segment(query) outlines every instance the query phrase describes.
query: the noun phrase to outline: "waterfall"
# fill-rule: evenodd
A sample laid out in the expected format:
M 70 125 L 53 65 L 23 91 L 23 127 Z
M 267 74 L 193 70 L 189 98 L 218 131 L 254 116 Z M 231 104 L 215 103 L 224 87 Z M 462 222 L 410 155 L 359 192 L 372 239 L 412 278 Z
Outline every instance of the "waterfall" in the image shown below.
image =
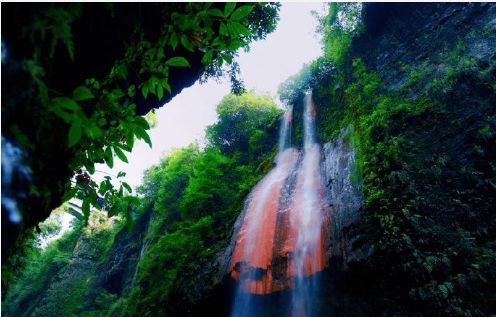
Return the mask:
M 291 146 L 292 107 L 288 108 L 281 120 L 279 143 L 279 152 L 276 158 L 276 165 L 254 188 L 250 194 L 242 214 L 243 222 L 236 238 L 236 242 L 229 267 L 231 277 L 239 282 L 234 301 L 232 315 L 237 317 L 257 315 L 260 310 L 256 303 L 263 296 L 282 291 L 290 290 L 291 311 L 293 316 L 311 316 L 311 297 L 316 288 L 314 275 L 324 269 L 326 260 L 324 248 L 323 226 L 326 215 L 326 207 L 320 171 L 320 147 L 315 138 L 315 121 L 316 113 L 310 92 L 305 97 L 303 122 L 304 139 L 303 153 Z
M 298 174 L 297 189 L 293 201 L 291 217 L 291 225 L 296 232 L 296 244 L 294 250 L 294 260 L 296 281 L 292 296 L 292 316 L 311 316 L 311 302 L 318 287 L 314 278 L 307 278 L 315 273 L 323 270 L 325 266 L 325 252 L 323 232 L 323 225 L 326 214 L 324 192 L 320 169 L 320 145 L 316 142 L 315 131 L 315 122 L 316 112 L 311 93 L 307 92 L 304 101 L 304 127 L 303 160 Z
M 284 114 L 281 119 L 281 125 L 279 139 L 279 152 L 281 152 L 291 146 L 291 129 L 292 125 L 293 107 L 291 104 L 286 110 Z

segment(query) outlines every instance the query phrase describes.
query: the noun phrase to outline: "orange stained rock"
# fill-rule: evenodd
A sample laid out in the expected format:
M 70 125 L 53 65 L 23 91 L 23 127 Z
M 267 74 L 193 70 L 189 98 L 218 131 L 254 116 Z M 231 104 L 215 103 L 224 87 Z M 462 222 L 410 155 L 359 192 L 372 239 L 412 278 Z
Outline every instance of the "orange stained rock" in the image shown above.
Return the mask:
M 288 175 L 295 165 L 298 158 L 298 151 L 291 149 L 282 152 L 278 158 L 278 164 L 257 186 L 253 192 L 251 201 L 248 206 L 243 223 L 238 235 L 230 266 L 231 276 L 236 279 L 242 279 L 246 291 L 257 294 L 266 294 L 283 288 L 279 287 L 272 282 L 272 270 L 273 250 L 279 201 L 281 194 L 282 188 Z

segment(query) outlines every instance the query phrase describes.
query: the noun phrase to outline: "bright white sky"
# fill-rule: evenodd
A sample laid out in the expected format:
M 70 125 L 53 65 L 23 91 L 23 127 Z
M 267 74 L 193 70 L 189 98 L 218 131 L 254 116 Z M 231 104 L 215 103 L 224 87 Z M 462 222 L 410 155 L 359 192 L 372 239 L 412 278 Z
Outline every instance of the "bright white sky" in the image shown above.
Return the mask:
M 224 96 L 230 92 L 230 85 L 228 80 L 221 83 L 212 80 L 202 85 L 197 83 L 189 88 L 185 89 L 170 102 L 156 111 L 159 125 L 149 132 L 153 145 L 152 149 L 142 141 L 136 142 L 132 153 L 128 154 L 128 165 L 115 158 L 115 167 L 111 170 L 105 165 L 98 165 L 94 176 L 98 180 L 102 180 L 105 172 L 115 176 L 120 170 L 127 173 L 125 180 L 133 187 L 141 184 L 144 170 L 155 164 L 173 148 L 186 146 L 196 140 L 203 141 L 205 128 L 216 121 L 216 106 Z M 238 60 L 241 70 L 241 77 L 244 81 L 247 90 L 255 90 L 256 93 L 276 96 L 278 86 L 290 76 L 298 72 L 304 64 L 309 62 L 321 55 L 321 48 L 319 40 L 315 35 L 316 22 L 310 13 L 311 10 L 322 11 L 324 3 L 283 3 L 280 10 L 280 19 L 276 31 L 268 35 L 266 40 L 252 43 L 250 52 L 240 54 Z

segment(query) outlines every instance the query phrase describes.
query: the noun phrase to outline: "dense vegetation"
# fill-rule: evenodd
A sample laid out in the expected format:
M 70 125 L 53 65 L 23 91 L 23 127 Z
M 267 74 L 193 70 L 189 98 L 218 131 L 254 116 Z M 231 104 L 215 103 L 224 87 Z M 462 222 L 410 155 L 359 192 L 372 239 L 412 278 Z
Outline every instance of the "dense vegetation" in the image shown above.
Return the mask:
M 363 22 L 360 4 L 331 4 L 328 16 L 322 19 L 324 55 L 281 86 L 281 96 L 290 102 L 301 103 L 302 90 L 309 86 L 313 89 L 319 115 L 319 136 L 324 140 L 335 137 L 342 128 L 352 125 L 351 143 L 357 152 L 358 180 L 362 182 L 365 205 L 363 211 L 367 240 L 374 245 L 375 253 L 364 263 L 358 263 L 351 270 L 349 284 L 344 286 L 344 292 L 353 299 L 346 315 L 361 315 L 369 309 L 384 315 L 415 316 L 487 316 L 496 313 L 496 224 L 495 219 L 496 185 L 496 62 L 482 61 L 471 55 L 467 44 L 477 39 L 495 39 L 494 27 L 458 35 L 466 38 L 446 44 L 447 54 L 429 56 L 429 63 L 408 65 L 400 62 L 394 65 L 406 79 L 397 88 L 387 80 L 388 72 L 380 68 L 370 69 L 365 62 L 368 53 L 360 50 L 370 35 L 361 36 L 367 26 Z M 362 311 L 357 302 L 365 305 Z M 390 28 L 400 27 L 393 23 Z
M 90 206 L 101 208 L 99 197 L 105 199 L 105 208 L 110 215 L 121 213 L 127 216 L 138 201 L 131 195 L 131 188 L 120 178 L 116 179 L 117 186 L 108 180 L 97 184 L 92 177 L 96 163 L 104 163 L 112 168 L 115 157 L 127 163 L 126 153 L 132 150 L 136 138 L 151 144 L 147 131 L 150 124 L 141 116 L 163 105 L 184 88 L 191 85 L 197 80 L 225 74 L 230 76 L 234 93 L 243 93 L 242 81 L 237 76 L 239 68 L 234 60 L 239 49 L 248 50 L 250 42 L 263 38 L 275 29 L 279 4 L 262 3 L 244 4 L 227 3 L 113 4 L 35 4 L 28 4 L 5 4 L 4 9 L 5 26 L 2 30 L 2 123 L 5 128 L 1 134 L 21 146 L 26 155 L 26 163 L 33 171 L 33 179 L 23 200 L 19 199 L 22 224 L 5 222 L 2 249 L 6 259 L 18 234 L 38 224 L 64 201 L 76 196 L 83 201 L 83 216 L 88 220 Z
M 198 299 L 194 289 L 198 287 L 195 283 L 207 263 L 228 244 L 233 223 L 242 208 L 245 197 L 258 180 L 271 168 L 276 149 L 278 121 L 282 110 L 268 97 L 261 97 L 246 93 L 239 96 L 227 95 L 217 107 L 219 121 L 207 129 L 208 145 L 202 149 L 196 144 L 172 151 L 160 164 L 149 169 L 145 174 L 143 185 L 138 190 L 142 203 L 136 212 L 133 230 L 145 234 L 141 239 L 133 236 L 135 245 L 141 242 L 135 272 L 129 272 L 130 287 L 124 292 L 116 291 L 115 281 L 99 284 L 97 267 L 103 267 L 111 254 L 123 251 L 117 248 L 119 236 L 129 235 L 127 227 L 117 218 L 106 219 L 101 213 L 96 213 L 95 220 L 85 227 L 80 219 L 71 231 L 42 250 L 35 246 L 32 241 L 26 241 L 26 255 L 22 260 L 22 276 L 16 277 L 3 302 L 3 311 L 6 315 L 25 316 L 32 314 L 36 316 L 58 315 L 63 316 L 123 316 L 176 314 Z M 185 299 L 177 296 L 190 296 Z

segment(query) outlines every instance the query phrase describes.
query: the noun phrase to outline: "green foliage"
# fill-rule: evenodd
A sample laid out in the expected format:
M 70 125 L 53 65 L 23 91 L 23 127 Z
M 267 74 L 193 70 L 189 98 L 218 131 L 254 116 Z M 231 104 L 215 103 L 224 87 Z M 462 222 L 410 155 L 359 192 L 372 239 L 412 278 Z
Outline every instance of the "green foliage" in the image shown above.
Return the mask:
M 263 167 L 273 159 L 276 136 L 277 119 L 281 112 L 269 98 L 245 94 L 239 96 L 230 95 L 225 97 L 218 106 L 219 121 L 207 129 L 210 141 L 209 146 L 201 151 L 197 145 L 173 151 L 158 165 L 151 168 L 146 172 L 144 183 L 138 190 L 144 197 L 144 203 L 153 205 L 155 217 L 146 238 L 150 246 L 140 262 L 137 283 L 130 294 L 124 315 L 129 316 L 144 314 L 174 315 L 179 313 L 180 305 L 190 305 L 197 299 L 191 289 L 198 288 L 195 284 L 202 269 L 207 262 L 212 261 L 213 256 L 227 245 L 233 223 L 240 212 L 246 195 L 267 170 Z M 181 303 L 173 300 L 178 293 L 182 294 Z M 232 142 L 228 145 L 221 141 L 227 138 Z M 155 305 L 160 302 L 168 305 Z
M 114 236 L 122 227 L 121 222 L 115 219 L 108 219 L 102 211 L 91 214 L 88 226 L 77 220 L 73 227 L 60 238 L 50 242 L 45 248 L 41 248 L 39 243 L 34 243 L 34 240 L 46 239 L 48 232 L 45 225 L 41 226 L 41 233 L 34 235 L 35 239 L 27 239 L 24 248 L 24 254 L 18 268 L 20 273 L 9 283 L 10 287 L 2 300 L 2 314 L 9 316 L 79 316 L 79 312 L 85 311 L 84 300 L 91 288 L 91 282 L 95 275 L 96 268 L 100 261 L 106 258 L 107 253 L 112 246 Z M 2 268 L 2 273 L 6 272 Z
M 40 197 L 49 206 L 60 203 L 60 192 L 65 192 L 64 201 L 76 196 L 84 201 L 83 210 L 88 212 L 90 204 L 96 207 L 96 199 L 98 195 L 105 197 L 105 207 L 111 215 L 121 211 L 129 218 L 135 199 L 128 197 L 129 187 L 124 181 L 120 188 L 114 189 L 106 179 L 104 184 L 97 184 L 91 180 L 96 163 L 105 163 L 112 169 L 116 157 L 127 163 L 126 153 L 132 150 L 136 139 L 140 139 L 152 146 L 148 131 L 150 127 L 146 119 L 136 115 L 136 103 L 144 98 L 148 100 L 163 100 L 181 87 L 173 87 L 171 78 L 179 68 L 189 69 L 198 60 L 192 60 L 193 55 L 203 63 L 202 78 L 223 75 L 225 65 L 233 64 L 229 73 L 235 86 L 234 91 L 242 91 L 241 83 L 236 76 L 239 70 L 233 60 L 239 48 L 248 50 L 250 42 L 263 38 L 275 29 L 279 5 L 267 3 L 240 4 L 186 3 L 182 4 L 169 4 L 162 7 L 161 24 L 155 35 L 149 32 L 146 21 L 137 18 L 125 46 L 123 56 L 113 56 L 112 65 L 105 65 L 100 78 L 80 78 L 80 84 L 69 91 L 61 91 L 53 83 L 60 82 L 59 78 L 52 78 L 55 64 L 68 58 L 74 64 L 83 58 L 77 55 L 74 45 L 81 34 L 73 34 L 73 29 L 83 16 L 90 14 L 91 7 L 83 4 L 53 4 L 41 5 L 27 18 L 29 22 L 20 33 L 32 49 L 21 63 L 30 78 L 28 87 L 22 87 L 29 92 L 27 105 L 35 104 L 34 111 L 26 113 L 35 117 L 28 120 L 20 119 L 10 107 L 5 112 L 14 138 L 19 139 L 32 156 L 35 161 L 45 150 L 63 154 L 68 168 L 72 173 L 59 180 L 56 191 L 46 185 L 42 176 L 36 179 Z M 36 142 L 39 136 L 53 133 L 54 127 L 58 127 L 57 140 Z M 121 5 L 107 5 L 108 19 L 113 19 L 114 9 Z M 34 174 L 39 176 L 38 166 L 33 163 Z M 185 52 L 182 48 L 195 54 L 180 56 Z M 190 76 L 200 76 L 195 69 Z M 41 124 L 31 125 L 30 120 Z M 73 176 L 77 182 L 69 182 Z
M 336 65 L 342 65 L 351 44 L 352 38 L 364 29 L 361 20 L 362 3 L 349 2 L 349 3 L 342 2 L 340 3 L 329 3 L 329 13 L 326 19 L 323 20 L 324 26 L 322 27 L 324 35 L 323 39 L 325 56 L 329 59 Z
M 220 148 L 223 154 L 232 154 L 237 151 L 245 153 L 254 153 L 257 147 L 263 152 L 270 150 L 271 143 L 261 144 L 257 144 L 255 148 L 250 147 L 250 139 L 254 133 L 260 134 L 267 127 L 274 126 L 282 111 L 269 96 L 257 96 L 250 93 L 246 93 L 239 96 L 233 95 L 226 96 L 217 107 L 218 122 L 207 129 L 207 139 L 211 145 Z M 273 133 L 273 129 L 266 132 Z M 271 139 L 265 138 L 266 142 Z M 254 141 L 251 146 L 255 146 Z
M 36 304 L 44 291 L 58 272 L 69 263 L 70 256 L 75 245 L 79 234 L 78 229 L 76 229 L 70 234 L 66 235 L 61 239 L 55 241 L 43 250 L 36 246 L 33 240 L 24 246 L 24 250 L 25 254 L 18 268 L 21 273 L 15 277 L 11 283 L 12 287 L 9 288 L 9 292 L 4 297 L 2 303 L 2 313 L 6 315 L 27 316 L 36 308 Z M 2 273 L 6 272 L 2 268 Z

